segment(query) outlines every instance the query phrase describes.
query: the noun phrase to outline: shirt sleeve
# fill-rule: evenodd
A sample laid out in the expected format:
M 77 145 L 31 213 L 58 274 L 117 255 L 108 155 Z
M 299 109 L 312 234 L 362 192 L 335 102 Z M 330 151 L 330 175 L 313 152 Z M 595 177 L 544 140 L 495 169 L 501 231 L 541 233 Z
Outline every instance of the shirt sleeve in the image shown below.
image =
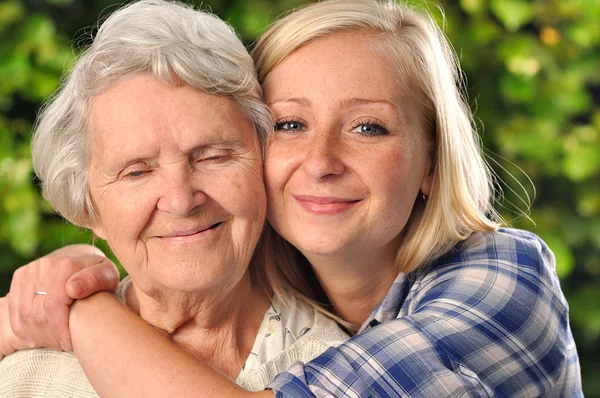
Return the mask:
M 492 235 L 491 241 L 482 243 L 475 248 L 466 248 L 429 271 L 426 276 L 417 281 L 397 318 L 359 334 L 341 346 L 330 349 L 306 365 L 297 362 L 285 373 L 279 375 L 269 387 L 280 397 L 424 397 L 540 396 L 553 390 L 558 380 L 563 380 L 568 353 L 574 350 L 568 324 L 568 309 L 555 275 L 553 255 L 539 238 L 528 236 L 517 238 Z

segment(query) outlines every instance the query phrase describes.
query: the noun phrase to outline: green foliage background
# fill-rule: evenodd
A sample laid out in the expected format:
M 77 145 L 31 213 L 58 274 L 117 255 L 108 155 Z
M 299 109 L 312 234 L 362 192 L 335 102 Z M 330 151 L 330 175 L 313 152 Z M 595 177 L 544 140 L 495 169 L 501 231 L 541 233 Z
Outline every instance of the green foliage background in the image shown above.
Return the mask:
M 498 206 L 513 226 L 534 231 L 548 242 L 557 256 L 557 270 L 571 307 L 571 322 L 580 353 L 586 396 L 600 396 L 600 19 L 600 2 L 595 0 L 461 0 L 440 2 L 446 19 L 434 2 L 426 5 L 438 18 L 456 49 L 468 78 L 467 86 L 490 162 L 499 175 L 509 184 Z M 111 0 L 0 0 L 0 294 L 7 293 L 12 272 L 19 266 L 66 244 L 92 241 L 91 233 L 73 227 L 61 220 L 39 196 L 31 165 L 29 142 L 36 113 L 43 100 L 53 93 L 64 70 L 71 66 L 78 53 L 89 41 L 99 15 L 105 16 L 117 8 Z M 300 2 L 293 0 L 208 0 L 203 3 L 235 27 L 249 45 L 276 16 Z M 528 218 L 518 211 L 527 210 L 529 198 L 535 197 Z M 352 53 L 346 59 L 339 62 L 352 62 Z M 96 243 L 104 249 L 103 242 Z

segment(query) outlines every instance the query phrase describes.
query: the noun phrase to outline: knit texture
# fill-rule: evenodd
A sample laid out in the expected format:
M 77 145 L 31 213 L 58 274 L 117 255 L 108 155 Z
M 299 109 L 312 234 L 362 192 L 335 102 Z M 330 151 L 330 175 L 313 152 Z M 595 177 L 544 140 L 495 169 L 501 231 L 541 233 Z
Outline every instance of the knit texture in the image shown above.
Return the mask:
M 59 352 L 46 349 L 34 349 L 19 351 L 7 356 L 0 362 L 0 398 L 94 398 L 98 396 L 85 375 L 75 355 L 71 352 Z M 248 390 L 254 391 L 263 390 L 273 379 L 275 375 L 287 369 L 289 365 L 297 361 L 307 362 L 319 355 L 329 347 L 339 345 L 348 338 L 339 328 L 335 322 L 311 309 L 314 313 L 314 323 L 309 331 L 274 357 L 256 367 L 243 378 L 238 378 L 237 383 Z
M 38 397 L 55 398 L 94 398 L 98 396 L 85 375 L 75 355 L 71 352 L 59 352 L 41 348 L 16 352 L 4 358 L 0 363 L 0 397 L 7 398 L 34 398 Z

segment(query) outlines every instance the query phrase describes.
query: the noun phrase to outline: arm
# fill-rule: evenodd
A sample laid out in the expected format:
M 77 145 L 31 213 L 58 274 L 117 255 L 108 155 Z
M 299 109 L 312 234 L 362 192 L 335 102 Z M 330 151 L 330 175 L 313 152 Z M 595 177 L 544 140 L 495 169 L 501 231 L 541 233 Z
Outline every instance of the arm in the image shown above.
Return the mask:
M 329 394 L 333 396 L 403 396 L 407 397 L 436 396 L 486 397 L 491 396 L 559 396 L 582 397 L 577 353 L 568 324 L 568 308 L 554 271 L 554 257 L 545 244 L 531 234 L 512 232 L 507 234 L 501 232 L 492 234 L 476 234 L 461 247 L 461 251 L 438 260 L 416 278 L 414 284 L 401 274 L 399 278 L 395 298 L 406 297 L 397 315 L 386 300 L 378 311 L 385 323 L 361 334 L 336 349 L 331 349 L 305 366 L 295 365 L 288 372 L 278 376 L 270 386 L 281 397 L 307 397 Z M 385 322 L 386 316 L 396 318 Z
M 281 397 L 344 396 L 461 396 L 466 397 L 544 395 L 558 385 L 577 358 L 568 327 L 567 306 L 552 268 L 552 256 L 540 241 L 513 243 L 502 246 L 486 241 L 436 264 L 413 285 L 399 281 L 408 291 L 396 297 L 407 297 L 395 318 L 356 336 L 337 348 L 332 348 L 306 365 L 298 363 L 287 372 L 279 375 L 270 387 Z M 75 351 L 94 386 L 102 396 L 197 396 L 202 393 L 211 396 L 242 396 L 247 394 L 179 350 L 167 340 L 126 310 L 113 306 L 100 309 L 95 312 L 82 306 L 84 301 L 75 306 L 71 320 Z M 566 396 L 580 396 L 575 373 L 571 373 L 574 388 L 565 387 Z
M 166 337 L 154 329 L 108 294 L 100 293 L 83 300 L 79 300 L 72 306 L 70 324 L 75 352 L 90 381 L 101 397 L 162 397 L 166 396 L 185 397 L 236 397 L 257 396 L 272 397 L 273 393 L 269 391 L 250 393 L 214 371 L 188 354 L 179 349 Z

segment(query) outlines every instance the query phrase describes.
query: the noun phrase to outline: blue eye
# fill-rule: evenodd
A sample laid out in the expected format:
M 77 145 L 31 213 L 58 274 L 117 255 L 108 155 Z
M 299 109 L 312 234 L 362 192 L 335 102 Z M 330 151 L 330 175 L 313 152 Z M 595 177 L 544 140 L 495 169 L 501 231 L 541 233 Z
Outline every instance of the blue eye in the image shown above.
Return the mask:
M 300 122 L 295 120 L 282 120 L 275 123 L 274 130 L 277 131 L 282 131 L 293 132 L 305 130 L 305 126 Z
M 378 136 L 385 135 L 389 134 L 389 130 L 382 126 L 376 123 L 363 123 L 361 122 L 352 129 L 352 131 L 365 136 Z

